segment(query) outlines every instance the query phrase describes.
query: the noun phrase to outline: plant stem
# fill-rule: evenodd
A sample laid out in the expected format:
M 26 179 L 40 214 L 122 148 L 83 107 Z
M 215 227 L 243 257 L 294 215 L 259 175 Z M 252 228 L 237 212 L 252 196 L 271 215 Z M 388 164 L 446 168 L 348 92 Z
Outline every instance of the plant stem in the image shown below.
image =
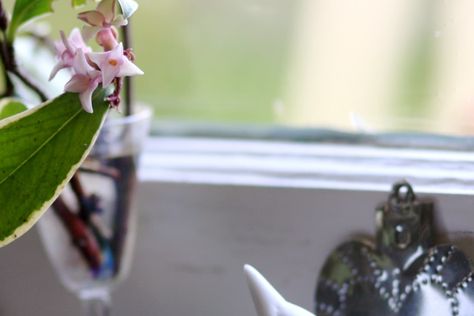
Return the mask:
M 41 101 L 41 102 L 45 102 L 48 98 L 34 82 L 25 75 L 20 72 L 16 63 L 13 45 L 5 39 L 5 32 L 3 32 L 4 40 L 0 44 L 0 56 L 3 62 L 4 78 L 5 76 L 6 87 L 4 95 L 9 96 L 13 95 L 14 91 L 14 87 L 8 72 L 15 75 L 19 79 L 29 88 L 37 94 Z
M 70 184 L 74 193 L 79 204 L 79 211 L 78 215 L 85 223 L 89 224 L 90 213 L 92 213 L 87 208 L 86 201 L 87 197 L 80 180 L 79 176 L 79 172 L 76 172 L 73 176 L 70 181 Z
M 87 226 L 82 221 L 76 214 L 72 212 L 61 196 L 59 196 L 53 204 L 53 209 L 63 223 L 74 245 L 79 251 L 90 267 L 93 270 L 100 268 L 101 259 L 101 255 L 99 247 L 97 243 L 88 232 Z
M 8 76 L 7 65 L 7 59 L 5 50 L 5 46 L 3 42 L 1 42 L 0 45 L 0 58 L 2 61 L 3 66 L 2 69 L 3 76 L 5 84 L 5 90 L 2 94 L 1 97 L 6 97 L 13 96 L 14 92 L 14 86 L 9 75 Z
M 77 198 L 80 199 L 85 198 L 86 195 L 84 190 L 82 186 L 79 178 L 79 174 L 76 172 L 71 179 L 70 183 L 71 183 L 72 188 Z
M 2 70 L 5 86 L 5 90 L 1 97 L 13 96 L 14 91 L 14 87 L 12 82 L 7 72 L 7 65 L 6 58 L 7 54 L 6 47 L 2 41 L 0 44 L 0 56 L 3 65 Z M 2 0 L 0 0 L 0 30 L 2 34 L 4 41 L 6 41 L 6 30 L 8 26 L 8 19 L 4 9 Z
M 0 42 L 0 57 L 3 63 L 3 74 L 5 82 L 5 91 L 2 96 L 11 96 L 15 93 L 13 83 L 11 80 L 9 73 L 13 74 L 19 78 L 26 86 L 36 93 L 41 100 L 41 102 L 45 102 L 48 98 L 39 87 L 35 84 L 25 75 L 21 73 L 16 62 L 14 49 L 13 42 L 8 39 L 7 30 L 9 22 L 7 15 L 4 10 L 3 6 L 3 2 L 4 1 L 0 0 L 0 31 L 2 35 L 2 39 Z
M 134 95 L 133 94 L 133 80 L 130 76 L 124 77 L 124 91 L 125 113 L 126 116 L 130 116 L 133 112 Z M 128 24 L 122 27 L 122 31 L 123 43 L 125 49 L 132 47 L 131 38 L 131 34 L 130 17 L 128 23 Z

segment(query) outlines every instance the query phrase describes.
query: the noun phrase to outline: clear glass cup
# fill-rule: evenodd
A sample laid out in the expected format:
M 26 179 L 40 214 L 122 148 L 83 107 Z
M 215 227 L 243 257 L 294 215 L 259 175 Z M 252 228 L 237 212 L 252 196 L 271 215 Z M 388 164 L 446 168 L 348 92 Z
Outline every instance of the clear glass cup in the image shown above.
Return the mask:
M 151 109 L 142 106 L 136 114 L 125 117 L 112 112 L 106 121 L 90 154 L 61 196 L 39 222 L 39 232 L 49 258 L 63 285 L 78 296 L 84 304 L 84 315 L 110 315 L 110 293 L 117 283 L 126 276 L 131 261 L 136 227 L 136 213 L 133 207 L 133 199 L 136 181 L 137 161 L 148 133 L 151 119 Z

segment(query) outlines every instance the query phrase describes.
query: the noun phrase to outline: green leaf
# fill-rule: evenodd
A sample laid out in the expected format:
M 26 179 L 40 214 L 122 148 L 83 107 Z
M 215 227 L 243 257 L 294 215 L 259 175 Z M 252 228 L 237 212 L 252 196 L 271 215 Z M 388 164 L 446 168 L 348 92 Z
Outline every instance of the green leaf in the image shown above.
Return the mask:
M 136 10 L 137 10 L 139 5 L 138 4 L 135 0 L 118 0 L 119 4 L 121 8 L 122 13 L 125 19 L 127 19 L 132 15 L 133 15 Z
M 19 113 L 25 111 L 27 108 L 24 104 L 15 99 L 5 98 L 7 99 L 2 99 L 0 102 L 0 120 Z
M 0 121 L 0 247 L 10 243 L 30 229 L 33 225 L 55 200 L 87 155 L 96 138 L 108 108 L 107 102 L 103 100 L 106 92 L 102 89 L 95 93 L 93 100 L 94 108 L 94 114 L 86 113 L 82 108 L 77 94 L 67 93 L 38 107 L 26 111 L 22 113 Z
M 77 7 L 82 6 L 86 4 L 87 0 L 72 0 L 72 5 L 73 7 Z
M 11 21 L 8 28 L 7 35 L 9 41 L 12 42 L 19 27 L 25 23 L 33 19 L 45 14 L 53 12 L 52 3 L 55 0 L 16 0 L 12 16 Z

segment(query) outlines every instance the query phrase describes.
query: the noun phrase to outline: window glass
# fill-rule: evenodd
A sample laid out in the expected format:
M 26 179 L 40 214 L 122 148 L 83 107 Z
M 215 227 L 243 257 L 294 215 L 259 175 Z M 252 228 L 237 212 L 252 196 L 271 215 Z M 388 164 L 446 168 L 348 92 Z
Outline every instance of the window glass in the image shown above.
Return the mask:
M 158 120 L 203 123 L 246 124 L 273 124 L 298 127 L 320 127 L 350 131 L 420 131 L 441 134 L 468 135 L 473 133 L 474 105 L 474 21 L 470 14 L 474 9 L 474 2 L 467 0 L 450 1 L 368 0 L 349 1 L 334 0 L 140 0 L 141 9 L 132 20 L 137 64 L 147 73 L 136 80 L 138 99 L 153 105 Z M 65 14 L 48 19 L 68 29 L 77 24 L 71 17 L 75 14 L 69 7 L 69 1 L 56 1 L 54 6 Z

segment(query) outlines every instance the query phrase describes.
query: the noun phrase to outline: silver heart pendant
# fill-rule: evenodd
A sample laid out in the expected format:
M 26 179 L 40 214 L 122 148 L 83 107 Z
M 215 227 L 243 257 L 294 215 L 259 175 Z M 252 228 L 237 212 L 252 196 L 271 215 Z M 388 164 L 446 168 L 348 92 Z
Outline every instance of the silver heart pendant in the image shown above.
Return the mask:
M 343 244 L 331 253 L 322 268 L 316 291 L 316 315 L 321 316 L 379 316 L 383 315 L 424 316 L 474 316 L 474 275 L 471 261 L 461 250 L 452 245 L 434 245 L 433 230 L 433 201 L 417 199 L 410 185 L 405 182 L 395 184 L 387 202 L 376 209 L 376 236 L 374 240 L 368 239 L 354 240 Z

